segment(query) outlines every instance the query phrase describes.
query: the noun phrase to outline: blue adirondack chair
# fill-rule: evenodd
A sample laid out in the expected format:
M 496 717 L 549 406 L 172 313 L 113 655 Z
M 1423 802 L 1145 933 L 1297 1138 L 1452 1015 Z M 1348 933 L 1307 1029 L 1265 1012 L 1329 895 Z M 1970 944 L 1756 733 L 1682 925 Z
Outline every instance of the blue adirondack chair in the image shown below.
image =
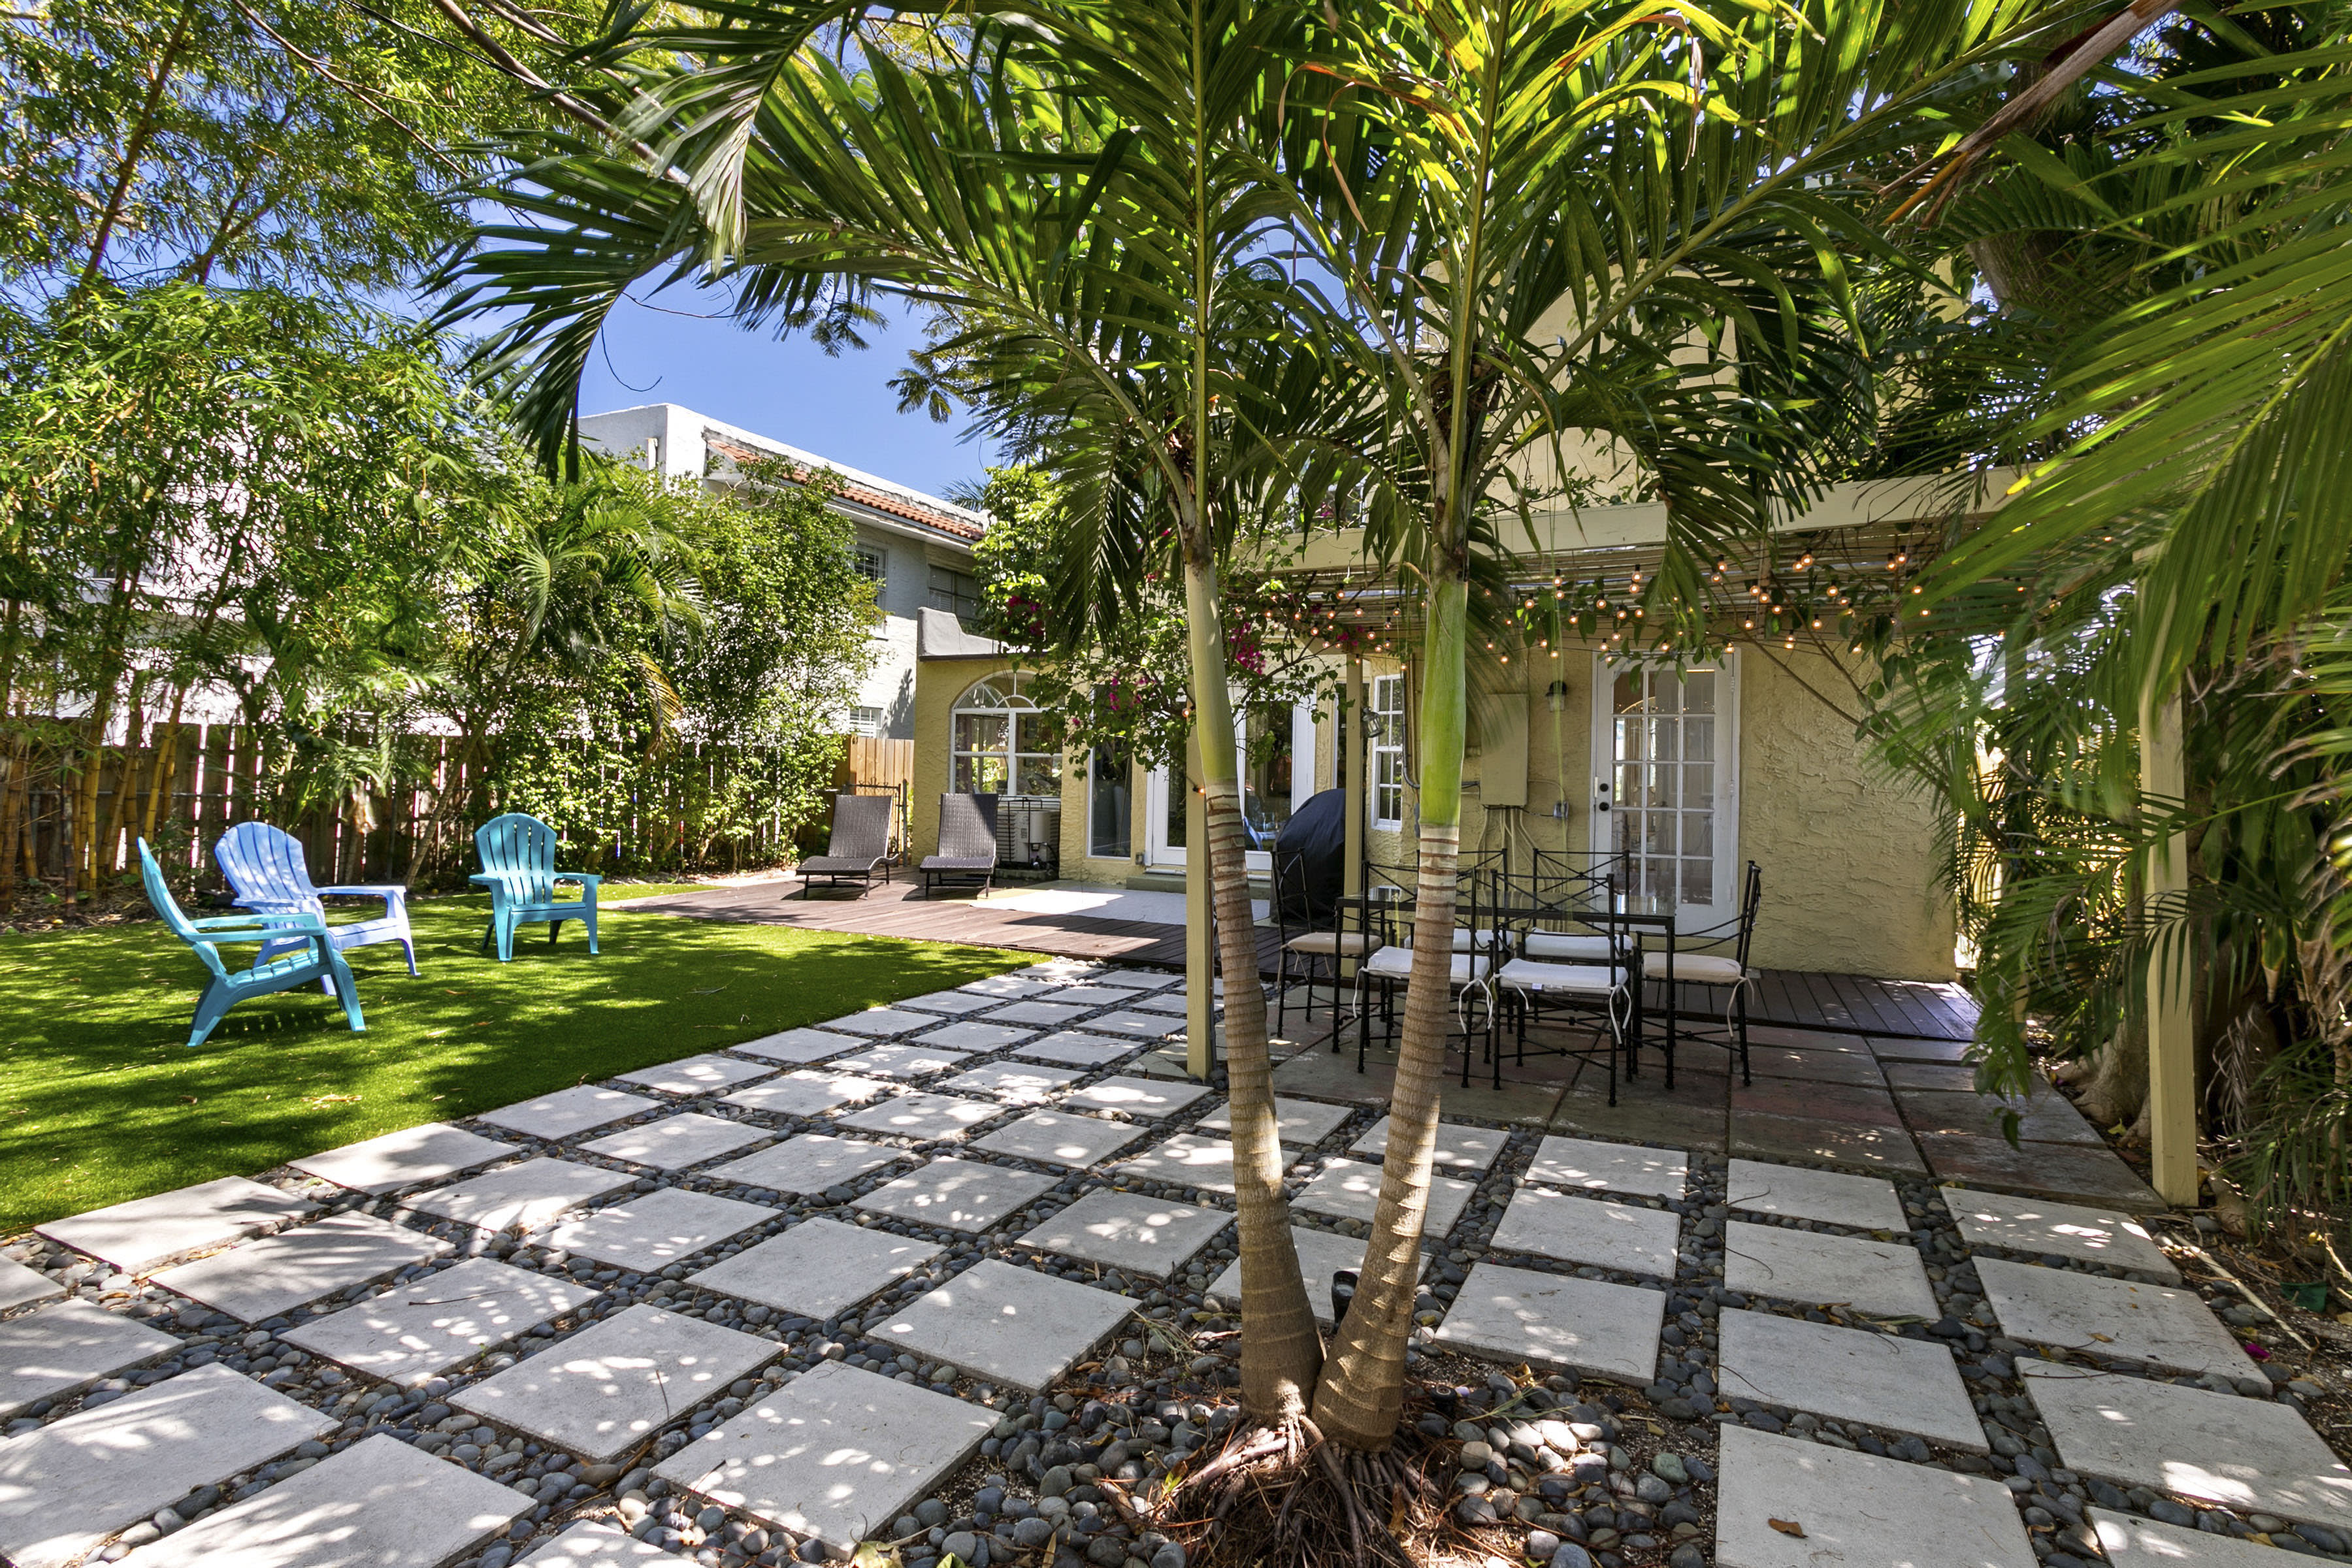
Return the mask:
M 411 926 L 405 909 L 406 887 L 395 885 L 341 885 L 320 888 L 311 885 L 301 844 L 289 835 L 269 825 L 248 821 L 233 826 L 215 845 L 215 858 L 240 908 L 262 914 L 307 913 L 326 921 L 322 895 L 381 898 L 385 907 L 382 917 L 327 925 L 331 940 L 338 951 L 395 941 L 403 947 L 410 974 L 417 974 Z M 266 943 L 255 962 L 257 967 L 305 944 L 300 939 Z
M 507 814 L 478 827 L 474 837 L 483 870 L 468 879 L 489 889 L 493 900 L 491 920 L 481 943 L 487 949 L 495 939 L 499 962 L 511 960 L 515 931 L 521 924 L 546 922 L 551 926 L 550 942 L 552 947 L 565 921 L 580 921 L 585 925 L 592 954 L 597 952 L 597 897 L 600 877 L 583 873 L 558 873 L 554 865 L 557 837 L 551 826 L 526 814 Z M 557 881 L 577 882 L 583 888 L 580 899 L 558 900 L 554 893 Z
M 212 975 L 196 1005 L 187 1047 L 200 1046 L 227 1010 L 240 1001 L 324 981 L 341 1003 L 352 1032 L 364 1032 L 365 1026 L 352 974 L 321 917 L 313 913 L 251 914 L 190 921 L 173 899 L 144 839 L 137 841 L 148 901 L 172 931 L 194 950 Z M 299 952 L 231 972 L 216 950 L 222 944 L 249 942 L 298 947 Z

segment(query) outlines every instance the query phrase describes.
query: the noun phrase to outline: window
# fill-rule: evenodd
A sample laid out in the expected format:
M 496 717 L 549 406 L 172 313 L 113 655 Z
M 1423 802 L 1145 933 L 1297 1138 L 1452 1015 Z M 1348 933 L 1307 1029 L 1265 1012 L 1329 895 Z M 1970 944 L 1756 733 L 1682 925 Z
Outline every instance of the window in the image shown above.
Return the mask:
M 885 733 L 886 717 L 884 710 L 878 707 L 856 706 L 850 709 L 849 730 L 854 736 L 878 737 Z
M 874 584 L 877 605 L 882 603 L 887 579 L 887 554 L 883 549 L 860 545 L 853 549 L 853 568 L 856 574 Z
M 951 718 L 951 789 L 957 793 L 986 793 L 1055 796 L 1060 791 L 1059 725 L 1055 717 L 1040 710 L 1024 692 L 1019 673 L 1009 672 L 976 682 L 957 703 Z
M 930 607 L 950 611 L 961 619 L 968 619 L 975 616 L 982 606 L 977 580 L 968 574 L 934 564 L 929 567 L 928 602 Z
M 1122 748 L 1100 747 L 1090 752 L 1088 780 L 1088 856 L 1124 858 L 1131 853 L 1131 772 L 1129 753 Z
M 1707 667 L 1685 668 L 1643 663 L 1615 668 L 1608 676 L 1610 773 L 1614 800 L 1608 825 L 1610 852 L 1623 858 L 1622 877 L 1629 891 L 1657 903 L 1710 909 L 1727 902 L 1717 838 L 1727 800 L 1718 730 L 1730 710 L 1727 669 Z
M 1244 731 L 1244 744 L 1241 768 L 1245 824 L 1251 849 L 1269 849 L 1291 816 L 1294 793 L 1295 734 L 1294 710 L 1288 703 L 1258 703 L 1248 706 Z
M 1403 825 L 1405 705 L 1404 679 L 1402 675 L 1380 676 L 1371 681 L 1370 710 L 1372 723 L 1370 751 L 1373 826 L 1399 830 Z

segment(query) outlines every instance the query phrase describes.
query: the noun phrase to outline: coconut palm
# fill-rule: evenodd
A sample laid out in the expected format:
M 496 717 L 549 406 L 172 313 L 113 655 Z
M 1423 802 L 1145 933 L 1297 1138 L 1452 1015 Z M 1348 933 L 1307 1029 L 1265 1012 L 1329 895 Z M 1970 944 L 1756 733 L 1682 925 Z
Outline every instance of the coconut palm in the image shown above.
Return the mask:
M 1075 477 L 1081 564 L 1107 599 L 1139 579 L 1162 531 L 1172 535 L 1190 607 L 1193 711 L 1207 809 L 1209 872 L 1225 974 L 1255 980 L 1256 961 L 1217 566 L 1235 534 L 1234 497 L 1279 495 L 1265 467 L 1284 409 L 1314 410 L 1315 397 L 1283 399 L 1299 356 L 1265 353 L 1282 309 L 1261 256 L 1269 206 L 1256 151 L 1295 16 L 1243 0 L 965 7 L 908 48 L 933 9 L 749 0 L 698 9 L 693 27 L 651 30 L 614 43 L 643 72 L 628 127 L 659 153 L 649 167 L 583 142 L 542 139 L 500 195 L 531 222 L 490 226 L 453 273 L 456 314 L 509 313 L 483 354 L 488 369 L 527 380 L 523 399 L 551 458 L 564 441 L 580 374 L 605 310 L 636 282 L 696 277 L 733 289 L 746 326 L 845 321 L 875 292 L 943 309 L 958 328 L 931 358 L 957 364 L 984 421 L 1047 420 L 1093 432 L 1100 460 Z M 1261 991 L 1238 982 L 1226 994 L 1225 1029 L 1242 1233 L 1244 1401 L 1276 1420 L 1301 1413 L 1322 1351 L 1289 1238 Z
M 1785 8 L 1578 0 L 1430 0 L 1413 6 L 1327 12 L 1332 37 L 1288 95 L 1298 114 L 1292 155 L 1299 230 L 1322 270 L 1339 282 L 1331 336 L 1349 326 L 1394 417 L 1395 447 L 1374 468 L 1368 548 L 1422 581 L 1419 888 L 1413 958 L 1383 1181 L 1361 1282 L 1318 1388 L 1313 1416 L 1323 1434 L 1356 1450 L 1384 1451 L 1397 1427 L 1437 1121 L 1448 1006 L 1471 628 L 1509 557 L 1515 510 L 1557 501 L 1570 436 L 1598 435 L 1638 462 L 1672 514 L 1670 551 L 1640 623 L 1663 642 L 1700 630 L 1703 559 L 1832 475 L 1807 454 L 1836 410 L 1806 394 L 1807 366 L 1821 353 L 1849 363 L 1864 335 L 1850 280 L 1857 265 L 1886 250 L 1865 218 L 1874 195 L 1862 174 L 1926 138 L 1927 115 L 1954 107 L 1990 63 L 2034 46 L 2035 0 L 1895 8 L 1827 0 Z

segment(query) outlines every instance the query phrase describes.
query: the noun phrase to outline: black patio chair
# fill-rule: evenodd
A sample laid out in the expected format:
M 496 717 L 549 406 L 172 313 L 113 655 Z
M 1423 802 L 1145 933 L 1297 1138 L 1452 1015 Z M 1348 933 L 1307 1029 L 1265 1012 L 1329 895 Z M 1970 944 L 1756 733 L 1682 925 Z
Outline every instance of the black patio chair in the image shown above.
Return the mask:
M 938 853 L 924 858 L 918 868 L 924 879 L 924 895 L 927 900 L 940 887 L 970 888 L 983 891 L 990 887 L 999 860 L 997 823 L 999 797 L 993 794 L 945 794 L 940 796 Z
M 829 889 L 856 882 L 861 899 L 871 888 L 877 873 L 886 883 L 890 879 L 891 832 L 896 796 L 844 793 L 836 796 L 826 854 L 803 860 L 796 870 L 803 881 L 800 896 L 805 899 L 821 876 Z
M 1588 1044 L 1571 1033 L 1554 1036 L 1555 1044 L 1536 1043 L 1533 1050 L 1578 1061 L 1572 1083 L 1590 1064 L 1604 1065 L 1608 1079 L 1608 1104 L 1616 1105 L 1620 1052 L 1631 1059 L 1630 1032 L 1635 1021 L 1642 953 L 1617 918 L 1616 883 L 1612 876 L 1559 883 L 1543 890 L 1506 879 L 1496 895 L 1498 965 L 1493 978 L 1497 1002 L 1492 1047 L 1495 1088 L 1500 1089 L 1500 1016 L 1507 1011 L 1515 1024 L 1515 1063 L 1523 1064 L 1529 1051 L 1528 1026 L 1548 1010 L 1569 1015 L 1573 1021 L 1591 1026 Z
M 1283 853 L 1277 848 L 1274 859 L 1274 889 L 1270 904 L 1277 932 L 1277 1035 L 1283 1031 L 1294 964 L 1307 987 L 1306 1011 L 1311 1019 L 1317 981 L 1328 976 L 1332 991 L 1332 1030 L 1336 1051 L 1342 966 L 1347 960 L 1364 958 L 1382 945 L 1380 936 L 1364 931 L 1346 931 L 1344 908 L 1332 921 L 1335 930 L 1318 930 L 1308 891 L 1309 869 L 1304 853 Z
M 1720 1032 L 1703 1025 L 1685 1037 L 1719 1045 L 1738 1055 L 1743 1087 L 1750 1083 L 1748 1044 L 1748 995 L 1760 973 L 1748 963 L 1761 897 L 1759 867 L 1752 860 L 1747 863 L 1739 910 L 1731 920 L 1677 937 L 1671 958 L 1662 953 L 1649 953 L 1644 976 L 1663 984 L 1671 1040 L 1678 1010 L 1678 986 L 1729 987 Z M 1687 951 L 1685 942 L 1701 951 Z
M 1372 1026 L 1376 1016 L 1385 1043 L 1394 1037 L 1398 1026 L 1396 1000 L 1407 989 L 1412 961 L 1412 919 L 1418 876 L 1416 868 L 1384 867 L 1367 860 L 1362 874 L 1363 900 L 1356 905 L 1360 929 L 1381 942 L 1358 966 L 1359 1072 L 1366 1070 Z M 1463 877 L 1458 885 L 1448 976 L 1448 1000 L 1461 1029 L 1464 1061 L 1462 1084 L 1468 1087 L 1474 1032 L 1468 1020 L 1473 999 L 1483 999 L 1488 1010 L 1486 1034 L 1492 1034 L 1494 999 L 1490 981 L 1493 967 L 1492 928 L 1481 916 L 1482 900 L 1491 902 L 1483 877 Z

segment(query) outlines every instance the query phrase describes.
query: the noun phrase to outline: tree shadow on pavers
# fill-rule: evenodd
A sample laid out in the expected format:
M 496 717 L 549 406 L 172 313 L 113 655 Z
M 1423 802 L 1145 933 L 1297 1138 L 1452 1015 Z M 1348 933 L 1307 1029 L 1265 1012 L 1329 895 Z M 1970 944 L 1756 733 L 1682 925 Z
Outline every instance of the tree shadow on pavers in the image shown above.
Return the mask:
M 525 935 L 509 964 L 478 951 L 488 899 L 458 897 L 412 905 L 421 975 L 410 978 L 395 944 L 350 952 L 368 1029 L 353 1035 L 334 1001 L 313 988 L 276 994 L 236 1007 L 199 1048 L 184 1046 L 203 970 L 160 925 L 0 940 L 0 1236 L 50 1218 L 226 1174 L 256 1173 L 304 1154 L 427 1121 L 451 1118 L 1020 967 L 1033 958 L 1003 951 L 767 926 L 724 926 L 615 912 L 603 916 L 596 956 L 575 924 L 554 947 Z

